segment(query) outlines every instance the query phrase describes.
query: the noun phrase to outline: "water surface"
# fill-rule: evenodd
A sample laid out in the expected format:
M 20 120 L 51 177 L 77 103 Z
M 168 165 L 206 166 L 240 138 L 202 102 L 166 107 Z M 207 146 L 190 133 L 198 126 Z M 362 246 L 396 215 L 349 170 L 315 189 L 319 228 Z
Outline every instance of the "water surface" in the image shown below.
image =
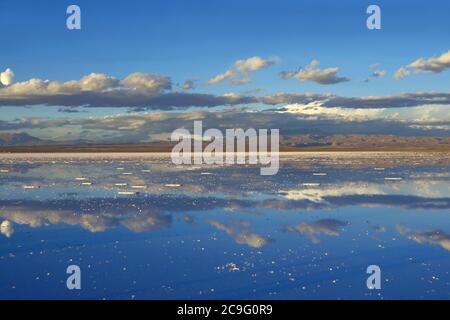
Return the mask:
M 450 170 L 450 157 L 444 153 L 307 153 L 282 155 L 280 172 L 274 176 L 260 176 L 258 166 L 174 166 L 166 154 L 102 154 L 0 155 L 0 219 L 2 223 L 0 239 L 0 298 L 167 299 L 405 299 L 450 299 Z M 366 267 L 377 264 L 382 270 L 382 290 L 369 290 L 366 285 Z M 82 270 L 82 290 L 67 290 L 66 267 L 77 264 Z

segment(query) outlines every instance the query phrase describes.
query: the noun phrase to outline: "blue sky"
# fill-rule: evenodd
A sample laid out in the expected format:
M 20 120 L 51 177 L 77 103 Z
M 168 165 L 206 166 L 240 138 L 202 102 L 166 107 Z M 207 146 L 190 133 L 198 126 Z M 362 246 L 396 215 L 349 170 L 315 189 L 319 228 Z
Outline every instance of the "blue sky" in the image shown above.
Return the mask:
M 449 3 L 442 1 L 377 1 L 382 10 L 382 30 L 372 31 L 365 27 L 366 9 L 370 1 L 269 1 L 265 0 L 227 1 L 170 0 L 166 1 L 18 1 L 2 2 L 0 26 L 3 45 L 1 64 L 14 70 L 17 80 L 25 80 L 34 77 L 64 81 L 78 78 L 92 72 L 101 72 L 120 77 L 136 71 L 145 71 L 170 75 L 176 81 L 183 81 L 188 78 L 208 79 L 222 69 L 228 68 L 235 60 L 256 55 L 264 57 L 279 57 L 281 61 L 274 69 L 261 71 L 249 88 L 260 85 L 274 91 L 306 90 L 327 91 L 350 95 L 383 94 L 415 90 L 443 90 L 450 77 L 449 73 L 431 77 L 415 77 L 399 82 L 387 80 L 367 86 L 362 82 L 370 71 L 369 64 L 380 63 L 386 70 L 393 70 L 416 58 L 437 55 L 447 50 L 450 38 Z M 325 88 L 313 84 L 281 81 L 274 76 L 275 70 L 294 69 L 306 64 L 313 59 L 319 59 L 324 66 L 340 66 L 343 73 L 353 79 L 350 83 Z M 82 31 L 70 31 L 65 28 L 65 10 L 70 3 L 77 3 L 82 11 Z M 225 91 L 229 88 L 215 87 L 208 90 Z
M 296 93 L 327 93 L 349 97 L 396 95 L 405 92 L 447 92 L 450 81 L 450 72 L 446 71 L 412 75 L 399 80 L 393 78 L 395 71 L 421 58 L 439 57 L 450 49 L 450 21 L 448 17 L 450 3 L 442 1 L 363 1 L 359 0 L 327 1 L 210 0 L 128 1 L 28 1 L 18 0 L 0 2 L 0 34 L 2 41 L 0 57 L 0 72 L 8 68 L 14 71 L 14 83 L 36 78 L 61 82 L 76 80 L 94 72 L 122 79 L 135 72 L 165 75 L 170 78 L 173 92 L 181 89 L 177 86 L 190 78 L 195 81 L 195 87 L 191 92 L 221 95 L 227 93 L 267 95 L 283 92 Z M 207 85 L 206 81 L 221 73 L 233 68 L 235 61 L 256 56 L 272 61 L 270 66 L 251 72 L 251 82 L 237 86 L 222 82 L 216 85 Z M 313 81 L 281 80 L 278 73 L 306 67 L 313 60 L 320 61 L 319 69 L 338 67 L 337 76 L 346 77 L 350 80 L 326 86 Z M 1 108 L 8 111 L 0 119 L 7 120 L 25 116 L 37 116 L 58 117 L 54 107 L 24 109 L 3 104 Z M 366 26 L 366 8 L 371 4 L 380 5 L 382 12 L 382 30 L 368 30 Z M 72 3 L 81 7 L 82 29 L 69 31 L 66 27 L 66 9 Z M 101 115 L 123 112 L 126 108 L 89 109 L 88 114 Z M 375 70 L 383 70 L 386 76 L 364 81 Z M 80 114 L 65 114 L 66 117 L 80 117 Z

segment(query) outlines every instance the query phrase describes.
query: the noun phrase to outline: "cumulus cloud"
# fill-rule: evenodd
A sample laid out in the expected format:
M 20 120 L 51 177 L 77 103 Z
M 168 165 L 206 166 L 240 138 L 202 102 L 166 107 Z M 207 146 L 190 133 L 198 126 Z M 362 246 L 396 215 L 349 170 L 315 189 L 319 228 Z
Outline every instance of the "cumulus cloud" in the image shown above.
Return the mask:
M 268 104 L 286 104 L 277 108 L 277 112 L 283 112 L 298 116 L 304 119 L 315 120 L 336 119 L 334 120 L 356 121 L 360 122 L 373 120 L 396 121 L 408 122 L 416 128 L 418 124 L 427 126 L 422 128 L 439 129 L 446 129 L 450 118 L 450 95 L 447 93 L 429 92 L 431 93 L 422 92 L 424 93 L 407 93 L 391 96 L 381 96 L 347 97 L 331 95 L 322 95 L 288 94 L 260 97 L 260 102 Z M 433 127 L 428 126 L 433 123 Z
M 5 85 L 3 86 L 8 86 L 12 84 L 14 79 L 14 72 L 9 68 L 7 68 L 4 72 L 0 72 L 0 84 Z
M 235 69 L 242 73 L 246 73 L 264 68 L 273 64 L 275 62 L 272 60 L 264 59 L 260 57 L 256 56 L 250 58 L 242 60 L 239 60 L 235 62 Z
M 251 72 L 259 70 L 267 67 L 275 63 L 274 60 L 264 59 L 258 56 L 254 56 L 247 59 L 241 60 L 237 60 L 234 64 L 233 68 L 229 69 L 222 73 L 218 74 L 206 82 L 211 85 L 217 84 L 226 80 L 229 80 L 229 84 L 239 85 L 251 82 Z
M 450 105 L 450 93 L 444 92 L 418 92 L 416 93 L 402 93 L 397 95 L 387 96 L 374 96 L 352 97 L 333 96 L 325 100 L 322 106 L 327 107 L 358 108 L 402 108 L 423 106 L 430 105 Z
M 208 81 L 207 83 L 210 84 L 210 85 L 219 83 L 234 76 L 235 74 L 236 73 L 232 70 L 228 70 L 215 76 L 209 80 Z
M 0 106 L 22 106 L 37 105 L 57 106 L 67 111 L 64 107 L 130 107 L 138 110 L 155 109 L 171 109 L 195 107 L 203 107 L 208 108 L 221 106 L 254 105 L 262 104 L 269 106 L 288 104 L 307 104 L 309 110 L 312 105 L 329 108 L 378 109 L 415 107 L 436 105 L 445 106 L 450 104 L 450 92 L 429 92 L 403 93 L 391 96 L 373 96 L 349 97 L 326 93 L 277 93 L 269 95 L 255 96 L 250 92 L 219 95 L 200 93 L 177 92 L 171 91 L 171 81 L 169 77 L 158 75 L 142 73 L 132 73 L 123 79 L 119 79 L 99 73 L 92 73 L 77 80 L 63 82 L 35 79 L 15 83 L 0 88 Z M 254 61 L 247 59 L 238 64 L 236 68 L 246 71 L 257 70 L 269 62 Z M 192 84 L 188 82 L 183 88 L 188 89 Z
M 437 57 L 428 58 L 428 59 L 421 58 L 415 61 L 408 65 L 408 67 L 416 69 L 420 71 L 429 72 L 441 72 L 446 69 L 450 67 L 450 50 L 445 53 L 444 53 Z
M 382 78 L 386 76 L 386 71 L 382 70 L 374 70 L 365 81 L 366 82 L 368 82 L 373 79 L 378 78 Z M 375 64 L 370 66 L 373 68 L 377 68 L 379 65 L 377 64 Z
M 378 108 L 367 109 L 361 108 L 352 108 L 330 107 L 323 107 L 321 102 L 312 102 L 307 104 L 289 104 L 284 107 L 282 112 L 285 112 L 301 116 L 306 119 L 314 120 L 321 119 L 340 119 L 348 121 L 366 121 L 372 119 L 381 118 L 381 115 L 384 109 Z
M 99 73 L 93 73 L 77 80 L 62 82 L 38 79 L 31 79 L 27 81 L 16 83 L 6 87 L 0 88 L 0 106 L 15 106 L 38 105 L 64 106 L 71 107 L 77 106 L 98 107 L 132 107 L 155 108 L 159 109 L 196 106 L 203 107 L 212 107 L 222 105 L 230 105 L 252 102 L 251 98 L 219 96 L 208 94 L 191 94 L 180 92 L 171 92 L 171 79 L 165 76 L 142 73 L 133 73 L 121 80 Z
M 319 84 L 326 85 L 349 81 L 348 77 L 342 77 L 336 76 L 340 69 L 337 67 L 332 67 L 323 69 L 319 69 L 318 66 L 321 62 L 317 60 L 312 60 L 305 68 L 301 68 L 296 71 L 286 71 L 280 73 L 280 77 L 285 80 L 292 78 L 296 78 L 301 81 L 312 81 Z
M 257 102 L 262 103 L 269 105 L 289 104 L 298 103 L 308 103 L 320 101 L 322 102 L 336 97 L 332 94 L 305 93 L 277 93 L 275 94 L 263 96 L 256 98 Z
M 450 131 L 450 124 L 445 124 L 441 125 L 431 124 L 414 124 L 410 125 L 411 128 L 423 130 L 427 131 L 430 130 L 441 130 Z
M 87 112 L 85 111 L 80 111 L 79 109 L 73 108 L 60 108 L 59 107 L 58 112 L 65 113 L 74 113 Z
M 77 80 L 62 82 L 38 79 L 31 79 L 27 81 L 16 83 L 0 89 L 0 104 L 5 105 L 9 104 L 14 105 L 38 104 L 41 103 L 51 105 L 77 106 L 86 104 L 91 105 L 98 101 L 100 105 L 105 104 L 113 104 L 116 100 L 121 101 L 126 105 L 126 99 L 144 100 L 156 96 L 160 95 L 171 88 L 170 78 L 164 76 L 141 73 L 135 73 L 131 74 L 122 80 L 99 73 L 92 73 Z
M 402 67 L 398 69 L 394 75 L 395 79 L 399 80 L 403 78 L 412 74 L 427 73 L 439 73 L 449 68 L 450 68 L 450 50 L 436 57 L 426 58 L 420 58 L 407 65 Z
M 154 75 L 150 74 L 137 72 L 138 73 L 133 73 L 129 75 L 124 79 L 120 82 L 127 88 L 138 90 L 141 90 L 158 94 L 166 90 L 171 90 L 171 82 L 169 78 L 165 76 L 158 75 Z
M 376 78 L 380 78 L 385 76 L 386 75 L 386 71 L 380 70 L 376 70 L 372 73 L 372 77 Z
M 88 75 L 81 78 L 78 82 L 72 81 L 66 84 L 68 87 L 72 85 L 73 90 L 90 91 L 101 91 L 114 88 L 119 85 L 119 80 L 113 77 L 106 76 L 105 74 L 97 73 L 92 73 Z
M 109 77 L 103 74 L 97 73 L 92 73 L 76 81 L 59 82 L 39 79 L 31 79 L 27 81 L 16 83 L 0 90 L 0 99 L 4 97 L 17 97 L 18 101 L 22 97 L 45 96 L 68 95 L 85 92 L 91 93 L 94 92 L 100 93 L 106 91 L 114 89 L 118 89 L 120 82 L 119 80 L 113 77 Z
M 403 78 L 408 76 L 412 73 L 411 72 L 408 68 L 404 67 L 400 67 L 394 74 L 394 79 L 399 80 L 403 79 Z
M 193 80 L 189 80 L 189 79 L 185 81 L 184 82 L 181 86 L 182 89 L 185 90 L 189 90 L 194 89 L 195 85 L 195 81 Z

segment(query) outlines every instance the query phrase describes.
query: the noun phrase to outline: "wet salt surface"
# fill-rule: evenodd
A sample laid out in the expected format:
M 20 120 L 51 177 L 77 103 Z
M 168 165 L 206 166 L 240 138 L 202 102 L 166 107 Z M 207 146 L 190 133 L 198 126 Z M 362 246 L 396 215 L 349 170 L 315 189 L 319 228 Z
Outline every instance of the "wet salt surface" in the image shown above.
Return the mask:
M 279 173 L 274 176 L 260 176 L 258 166 L 175 166 L 165 154 L 106 154 L 0 155 L 0 298 L 173 299 L 193 298 L 202 299 L 228 298 L 233 299 L 309 299 L 318 298 L 333 299 L 450 298 L 450 170 L 450 155 L 443 153 L 310 153 L 283 155 Z M 73 264 L 79 265 L 82 273 L 82 289 L 70 291 L 66 287 L 66 267 Z M 368 290 L 366 268 L 373 264 L 381 266 L 382 290 Z

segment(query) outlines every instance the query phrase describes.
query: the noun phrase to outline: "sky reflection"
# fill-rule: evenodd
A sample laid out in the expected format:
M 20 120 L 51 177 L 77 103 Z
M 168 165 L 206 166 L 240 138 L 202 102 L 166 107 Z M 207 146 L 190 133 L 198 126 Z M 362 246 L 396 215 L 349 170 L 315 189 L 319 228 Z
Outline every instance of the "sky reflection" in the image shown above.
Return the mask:
M 269 177 L 260 177 L 258 168 L 249 166 L 211 167 L 174 167 L 164 155 L 150 158 L 120 157 L 116 159 L 50 158 L 18 159 L 2 156 L 0 163 L 0 264 L 3 276 L 0 280 L 0 298 L 216 298 L 277 298 L 298 299 L 321 298 L 449 298 L 450 226 L 448 215 L 450 204 L 449 158 L 437 155 L 380 154 L 375 155 L 355 154 L 284 156 L 279 174 Z M 84 271 L 83 290 L 74 293 L 65 288 L 65 267 L 77 263 Z M 378 292 L 367 290 L 365 268 L 371 264 L 380 265 L 383 273 L 383 289 Z

